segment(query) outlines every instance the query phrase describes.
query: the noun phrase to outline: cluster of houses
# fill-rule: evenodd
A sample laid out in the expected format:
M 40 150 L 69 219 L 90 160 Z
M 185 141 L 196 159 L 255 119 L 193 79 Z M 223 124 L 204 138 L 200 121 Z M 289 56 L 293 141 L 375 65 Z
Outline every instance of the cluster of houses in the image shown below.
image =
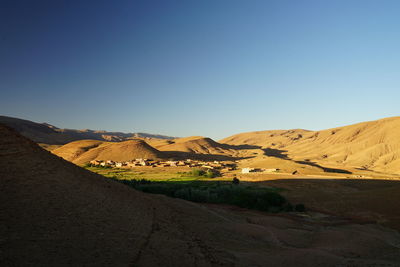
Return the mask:
M 110 160 L 102 161 L 104 160 L 93 160 L 89 162 L 93 166 L 99 166 L 106 167 L 106 166 L 114 168 L 129 168 L 145 166 L 156 167 L 175 167 L 182 166 L 195 167 L 199 167 L 214 170 L 212 169 L 219 170 L 230 171 L 236 169 L 236 163 L 215 161 L 211 162 L 207 162 L 189 159 L 177 161 L 170 160 L 166 161 L 162 161 L 149 159 L 145 159 L 139 158 L 141 159 L 137 159 L 125 162 L 117 162 Z

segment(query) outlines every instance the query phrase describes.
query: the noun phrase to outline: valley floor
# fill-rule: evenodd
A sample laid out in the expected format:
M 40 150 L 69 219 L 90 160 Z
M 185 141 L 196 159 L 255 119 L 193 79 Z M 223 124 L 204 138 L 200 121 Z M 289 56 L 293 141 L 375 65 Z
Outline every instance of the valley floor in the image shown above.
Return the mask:
M 221 177 L 212 178 L 196 177 L 189 175 L 190 168 L 186 167 L 155 168 L 145 167 L 139 167 L 131 169 L 109 169 L 94 167 L 88 167 L 89 170 L 110 178 L 129 180 L 133 179 L 137 180 L 144 179 L 152 181 L 177 182 L 201 180 L 202 181 L 231 181 L 235 177 L 239 179 L 242 184 L 248 184 L 254 186 L 266 187 L 279 189 L 280 193 L 292 203 L 301 203 L 305 205 L 309 211 L 336 216 L 355 222 L 367 222 L 387 226 L 395 229 L 400 230 L 400 211 L 397 204 L 400 203 L 400 179 L 390 176 L 385 176 L 380 179 L 374 178 L 350 178 L 345 176 L 323 175 L 293 175 L 281 173 L 271 174 L 240 174 L 239 171 L 233 172 L 223 173 Z

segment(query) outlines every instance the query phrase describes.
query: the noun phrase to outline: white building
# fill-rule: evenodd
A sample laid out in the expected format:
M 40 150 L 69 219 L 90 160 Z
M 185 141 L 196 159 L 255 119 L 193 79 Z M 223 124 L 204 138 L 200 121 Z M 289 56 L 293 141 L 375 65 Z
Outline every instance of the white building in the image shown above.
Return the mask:
M 254 172 L 255 169 L 253 168 L 242 168 L 242 169 L 241 173 L 245 174 L 246 173 Z
M 116 162 L 115 165 L 115 167 L 120 168 L 124 166 L 125 165 L 121 162 Z

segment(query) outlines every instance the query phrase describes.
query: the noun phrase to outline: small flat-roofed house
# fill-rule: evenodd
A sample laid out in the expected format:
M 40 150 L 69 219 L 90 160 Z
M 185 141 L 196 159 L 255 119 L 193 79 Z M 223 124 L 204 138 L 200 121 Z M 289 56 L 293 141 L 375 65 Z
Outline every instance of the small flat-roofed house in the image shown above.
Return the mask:
M 101 161 L 97 160 L 93 160 L 89 162 L 91 163 L 89 164 L 96 166 L 100 165 Z
M 176 167 L 177 165 L 177 161 L 167 161 L 166 163 L 170 165 L 168 166 L 171 166 Z
M 211 170 L 215 168 L 215 167 L 207 165 L 204 165 L 201 167 L 206 168 Z
M 243 174 L 253 172 L 256 170 L 253 168 L 242 168 L 242 171 L 241 171 Z
M 120 162 L 116 162 L 115 165 L 115 167 L 120 168 L 124 166 L 124 163 Z

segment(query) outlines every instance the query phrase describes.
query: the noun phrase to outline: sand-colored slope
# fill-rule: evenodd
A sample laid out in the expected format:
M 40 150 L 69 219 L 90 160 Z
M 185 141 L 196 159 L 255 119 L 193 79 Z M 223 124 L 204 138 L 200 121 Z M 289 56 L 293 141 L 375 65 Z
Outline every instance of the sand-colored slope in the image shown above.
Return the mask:
M 96 148 L 105 143 L 103 141 L 91 140 L 82 140 L 80 141 L 75 141 L 62 146 L 53 150 L 53 153 L 69 161 L 73 161 L 78 158 L 83 154 L 87 152 L 91 149 Z
M 164 141 L 164 143 L 155 143 L 156 147 L 160 150 L 165 151 L 178 151 L 194 153 L 201 154 L 217 154 L 230 153 L 227 148 L 211 139 L 206 137 L 196 136 L 191 136 L 193 137 L 180 138 L 172 140 Z
M 237 211 L 223 208 L 203 206 L 181 200 L 141 193 L 123 185 L 84 170 L 55 156 L 8 128 L 0 125 L 0 219 L 2 223 L 0 229 L 1 242 L 0 265 L 5 266 L 267 266 L 378 266 L 396 266 L 400 260 L 399 248 L 400 240 L 399 234 L 385 228 L 368 225 L 351 224 L 322 227 L 313 223 L 241 210 Z
M 393 173 L 400 173 L 400 131 L 400 117 L 394 117 L 375 121 L 367 122 L 315 132 L 299 130 L 279 131 L 270 131 L 246 133 L 232 136 L 221 140 L 221 142 L 233 145 L 254 145 L 275 150 L 290 159 L 299 161 L 306 159 L 310 161 L 332 166 L 363 167 L 375 170 Z
M 309 131 L 301 129 L 295 129 L 291 130 L 274 130 L 260 131 L 244 133 L 237 134 L 223 139 L 219 141 L 220 143 L 234 145 L 250 145 L 264 147 L 271 147 L 280 148 L 288 145 L 289 144 L 294 143 L 311 133 L 313 131 Z
M 140 139 L 133 140 L 115 143 L 91 140 L 82 140 L 69 143 L 52 151 L 54 154 L 74 163 L 79 164 L 83 164 L 93 160 L 106 160 L 123 161 L 121 162 L 132 160 L 138 158 L 158 159 L 163 157 L 162 153 L 149 145 L 144 141 Z
M 248 168 L 246 167 L 255 168 L 279 168 L 279 173 L 283 173 L 290 174 L 294 172 L 298 174 L 317 174 L 324 173 L 324 170 L 318 167 L 304 164 L 297 163 L 293 161 L 275 157 L 267 156 L 256 156 L 258 157 L 241 160 L 238 164 L 238 168 Z
M 377 170 L 385 170 L 391 172 L 400 172 L 400 167 L 393 166 L 393 162 L 400 158 L 400 117 L 395 117 L 374 121 L 361 123 L 353 125 L 316 132 L 307 138 L 289 146 L 285 147 L 293 157 L 307 157 L 313 159 L 319 159 L 325 162 L 337 163 L 349 166 L 363 166 Z

